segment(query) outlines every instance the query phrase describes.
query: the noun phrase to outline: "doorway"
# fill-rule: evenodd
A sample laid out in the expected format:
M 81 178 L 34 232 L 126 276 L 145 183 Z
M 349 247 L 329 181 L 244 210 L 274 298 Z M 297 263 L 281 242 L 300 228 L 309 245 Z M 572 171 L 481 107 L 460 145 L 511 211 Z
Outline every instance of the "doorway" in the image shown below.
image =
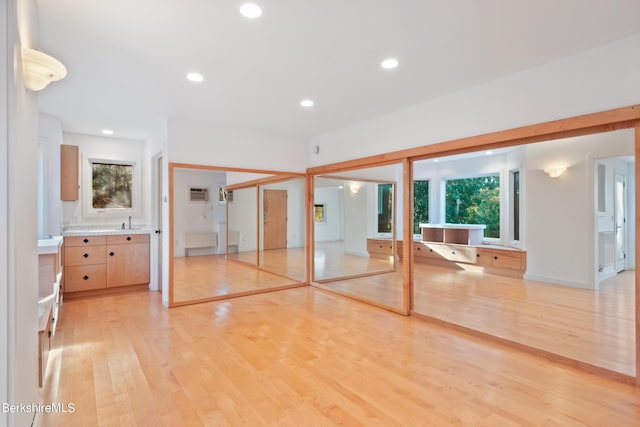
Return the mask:
M 620 273 L 626 269 L 626 259 L 627 255 L 626 246 L 626 192 L 625 174 L 617 170 L 615 172 L 614 195 L 614 207 L 615 229 L 615 269 L 616 273 Z
M 263 215 L 264 229 L 263 227 L 264 239 L 263 250 L 280 249 L 285 249 L 287 246 L 287 190 L 269 190 L 265 189 L 263 203 Z

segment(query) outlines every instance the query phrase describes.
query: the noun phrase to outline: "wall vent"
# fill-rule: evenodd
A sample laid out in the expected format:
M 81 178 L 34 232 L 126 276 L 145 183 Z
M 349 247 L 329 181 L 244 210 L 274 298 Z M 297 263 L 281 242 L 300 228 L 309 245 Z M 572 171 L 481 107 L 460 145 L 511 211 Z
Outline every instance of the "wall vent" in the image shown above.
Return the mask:
M 208 201 L 208 189 L 206 188 L 190 188 L 190 201 Z

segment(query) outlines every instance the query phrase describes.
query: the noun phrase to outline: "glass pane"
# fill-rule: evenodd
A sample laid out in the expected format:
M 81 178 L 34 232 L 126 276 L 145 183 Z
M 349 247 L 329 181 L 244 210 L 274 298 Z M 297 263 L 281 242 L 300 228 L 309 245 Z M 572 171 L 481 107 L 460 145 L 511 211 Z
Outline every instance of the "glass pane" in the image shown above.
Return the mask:
M 111 164 L 101 163 L 92 163 L 92 205 L 94 209 L 116 208 L 132 208 L 132 175 L 133 169 L 132 165 Z
M 445 185 L 446 197 L 446 223 L 455 224 L 486 224 L 485 237 L 500 238 L 500 178 L 496 175 L 488 176 L 447 180 Z

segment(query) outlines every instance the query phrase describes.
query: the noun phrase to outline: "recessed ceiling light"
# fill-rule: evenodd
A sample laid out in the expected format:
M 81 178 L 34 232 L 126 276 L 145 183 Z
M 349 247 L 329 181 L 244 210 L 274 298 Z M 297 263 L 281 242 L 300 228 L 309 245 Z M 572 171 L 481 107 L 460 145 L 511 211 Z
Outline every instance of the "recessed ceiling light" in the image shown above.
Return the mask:
M 487 155 L 492 155 L 493 153 L 493 151 L 489 150 L 484 153 Z
M 439 159 L 435 158 L 437 159 L 432 160 L 435 162 L 439 162 Z
M 195 72 L 191 72 L 187 74 L 186 77 L 189 81 L 197 83 L 202 82 L 204 79 L 203 75 L 201 73 Z
M 242 5 L 241 4 L 240 9 L 239 8 L 241 14 L 245 17 L 250 19 L 254 19 L 260 17 L 262 14 L 262 9 L 257 4 L 253 3 L 246 3 Z
M 314 101 L 310 99 L 305 99 L 300 102 L 301 107 L 310 108 L 314 106 Z
M 104 135 L 113 135 L 114 133 L 114 131 L 110 129 L 103 129 L 102 132 Z
M 399 63 L 397 59 L 393 58 L 389 58 L 384 60 L 380 64 L 383 69 L 393 69 L 397 67 L 398 67 Z

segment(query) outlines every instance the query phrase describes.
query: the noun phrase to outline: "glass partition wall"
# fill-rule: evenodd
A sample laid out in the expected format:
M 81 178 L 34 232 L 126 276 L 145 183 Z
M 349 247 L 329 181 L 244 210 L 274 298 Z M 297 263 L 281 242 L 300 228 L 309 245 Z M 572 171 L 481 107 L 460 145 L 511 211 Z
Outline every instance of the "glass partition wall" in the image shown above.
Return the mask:
M 397 181 L 402 179 L 402 164 L 397 164 L 314 176 L 313 182 L 313 283 L 317 286 L 396 311 L 401 311 L 405 301 L 402 270 L 399 266 L 397 231 L 399 226 L 397 197 L 399 185 Z
M 632 377 L 636 375 L 635 306 L 635 184 L 634 137 L 632 129 L 459 155 L 413 161 L 414 202 L 415 241 L 413 245 L 413 312 L 503 339 L 542 354 L 557 354 L 582 363 L 584 367 L 594 366 Z
M 170 164 L 170 253 L 170 307 L 298 286 L 306 285 L 306 237 L 304 217 L 305 201 L 305 178 L 295 174 L 268 173 L 194 165 Z M 272 234 L 284 239 L 284 246 L 279 246 L 273 242 Z M 284 209 L 278 201 L 285 201 Z M 286 227 L 275 229 L 284 223 Z M 273 193 L 280 197 L 274 200 Z M 295 267 L 286 267 L 295 263 Z

